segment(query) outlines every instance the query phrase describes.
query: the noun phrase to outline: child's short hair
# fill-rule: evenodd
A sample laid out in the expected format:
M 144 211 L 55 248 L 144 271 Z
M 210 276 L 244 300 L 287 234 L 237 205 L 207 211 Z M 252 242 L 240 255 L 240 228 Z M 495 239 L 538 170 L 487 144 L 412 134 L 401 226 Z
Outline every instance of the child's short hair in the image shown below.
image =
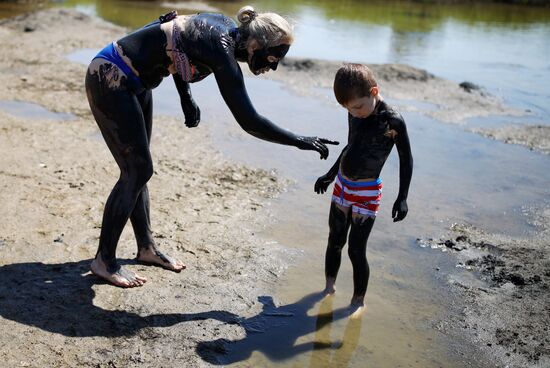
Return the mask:
M 333 87 L 335 96 L 338 102 L 343 105 L 354 99 L 369 96 L 371 88 L 377 86 L 377 84 L 372 71 L 366 66 L 361 64 L 349 63 L 341 67 L 336 73 Z

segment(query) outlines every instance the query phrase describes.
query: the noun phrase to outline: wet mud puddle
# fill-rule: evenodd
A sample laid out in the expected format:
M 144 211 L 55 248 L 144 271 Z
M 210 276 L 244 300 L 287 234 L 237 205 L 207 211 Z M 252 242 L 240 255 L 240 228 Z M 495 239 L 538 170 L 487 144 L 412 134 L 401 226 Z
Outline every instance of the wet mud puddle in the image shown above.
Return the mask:
M 74 119 L 74 115 L 67 113 L 52 112 L 37 104 L 21 101 L 0 100 L 0 110 L 20 118 L 30 119 L 53 120 L 65 121 Z
M 425 367 L 492 366 L 481 357 L 463 355 L 466 342 L 453 340 L 437 330 L 437 323 L 448 313 L 452 303 L 436 274 L 444 275 L 448 272 L 462 272 L 464 277 L 470 277 L 466 270 L 454 270 L 454 265 L 443 254 L 418 247 L 416 238 L 445 231 L 452 222 L 465 220 L 489 230 L 521 235 L 532 230 L 522 215 L 521 207 L 533 205 L 550 194 L 547 186 L 550 176 L 547 156 L 533 153 L 523 148 L 489 140 L 456 126 L 444 125 L 415 113 L 404 114 L 412 143 L 415 167 L 409 200 L 410 213 L 404 222 L 395 224 L 391 221 L 391 208 L 398 190 L 398 161 L 396 152 L 392 153 L 382 173 L 384 192 L 380 212 L 369 241 L 368 252 L 371 274 L 367 296 L 367 312 L 361 320 L 348 320 L 345 309 L 352 295 L 352 279 L 350 262 L 344 254 L 337 285 L 337 294 L 332 298 L 321 300 L 318 293 L 324 286 L 323 260 L 328 228 L 329 192 L 319 196 L 313 192 L 313 182 L 329 169 L 345 144 L 347 125 L 346 112 L 331 102 L 329 91 L 325 100 L 318 100 L 292 95 L 276 82 L 247 78 L 246 84 L 253 103 L 258 111 L 278 124 L 299 134 L 320 136 L 341 141 L 341 145 L 332 149 L 328 161 L 321 161 L 316 154 L 257 140 L 240 129 L 220 96 L 213 76 L 192 87 L 193 95 L 202 112 L 201 129 L 212 135 L 216 148 L 235 161 L 266 169 L 273 169 L 293 182 L 286 193 L 271 203 L 265 203 L 273 212 L 273 223 L 268 225 L 262 236 L 293 249 L 292 262 L 271 298 L 258 300 L 264 307 L 263 312 L 243 322 L 247 333 L 255 338 L 231 343 L 219 360 L 224 364 L 239 366 L 263 366 L 300 367 L 339 366 L 343 367 L 390 366 Z M 183 120 L 178 97 L 172 82 L 168 79 L 154 91 L 155 114 L 177 116 Z M 96 53 L 93 49 L 78 56 L 89 60 Z

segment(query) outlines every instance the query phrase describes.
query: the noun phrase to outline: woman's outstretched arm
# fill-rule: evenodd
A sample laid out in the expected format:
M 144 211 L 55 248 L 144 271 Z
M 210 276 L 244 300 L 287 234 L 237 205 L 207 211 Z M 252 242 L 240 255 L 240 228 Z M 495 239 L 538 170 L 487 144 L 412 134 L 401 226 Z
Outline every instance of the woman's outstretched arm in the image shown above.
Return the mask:
M 276 125 L 256 111 L 250 100 L 245 87 L 242 72 L 237 62 L 227 57 L 224 63 L 220 63 L 213 70 L 220 92 L 227 105 L 240 126 L 248 133 L 258 138 L 275 143 L 294 146 L 300 149 L 307 150 L 314 150 L 320 153 L 322 159 L 327 159 L 329 151 L 325 144 L 338 144 L 338 142 L 334 142 L 321 138 L 300 136 L 293 133 Z

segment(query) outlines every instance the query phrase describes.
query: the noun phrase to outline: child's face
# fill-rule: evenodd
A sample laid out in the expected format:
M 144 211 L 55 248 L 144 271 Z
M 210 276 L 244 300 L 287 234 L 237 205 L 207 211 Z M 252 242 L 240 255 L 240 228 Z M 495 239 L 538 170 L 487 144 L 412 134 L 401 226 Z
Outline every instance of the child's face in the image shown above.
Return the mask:
M 360 97 L 352 99 L 347 103 L 343 105 L 349 112 L 353 117 L 360 118 L 365 118 L 371 115 L 375 108 L 376 104 L 378 100 L 378 94 L 379 92 L 378 87 L 372 87 L 371 92 L 369 96 Z

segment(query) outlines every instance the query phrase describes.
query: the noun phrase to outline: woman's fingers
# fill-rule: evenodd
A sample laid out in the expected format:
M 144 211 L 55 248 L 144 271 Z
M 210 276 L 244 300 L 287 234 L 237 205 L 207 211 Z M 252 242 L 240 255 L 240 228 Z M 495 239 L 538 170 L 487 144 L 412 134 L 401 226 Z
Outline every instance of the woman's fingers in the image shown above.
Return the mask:
M 326 144 L 339 145 L 339 142 L 337 141 L 333 141 L 323 138 L 319 138 L 319 141 L 322 143 Z
M 322 143 L 321 143 L 319 139 L 318 139 L 314 141 L 314 146 L 316 149 L 321 155 L 321 159 L 325 159 L 328 157 L 329 151 L 327 147 Z

